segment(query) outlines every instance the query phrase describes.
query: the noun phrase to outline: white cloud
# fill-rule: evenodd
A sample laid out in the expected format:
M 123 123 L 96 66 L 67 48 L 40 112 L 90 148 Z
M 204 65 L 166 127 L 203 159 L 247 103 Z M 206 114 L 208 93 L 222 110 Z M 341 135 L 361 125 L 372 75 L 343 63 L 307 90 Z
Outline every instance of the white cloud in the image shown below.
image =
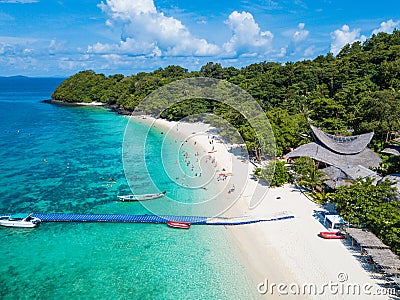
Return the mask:
M 333 32 L 331 32 L 332 43 L 331 44 L 331 49 L 330 51 L 335 55 L 339 53 L 342 47 L 346 45 L 346 44 L 350 44 L 357 41 L 365 41 L 366 39 L 365 35 L 360 36 L 360 29 L 355 29 L 351 31 L 348 25 L 343 25 L 340 30 L 339 28 Z
M 6 54 L 11 52 L 12 50 L 9 45 L 8 45 L 4 43 L 0 42 L 0 55 Z
M 399 27 L 400 23 L 400 20 L 396 21 L 396 22 L 391 19 L 389 20 L 381 23 L 379 28 L 373 30 L 372 34 L 378 34 L 379 32 L 392 33 L 394 29 Z
M 360 35 L 360 29 L 350 30 L 349 25 L 344 25 L 340 28 L 331 33 L 332 42 L 331 45 L 331 52 L 335 55 L 339 53 L 342 47 L 348 44 L 358 41 L 364 42 L 367 38 L 363 35 Z M 400 20 L 396 21 L 389 19 L 389 20 L 380 24 L 380 27 L 372 31 L 372 34 L 377 34 L 380 32 L 392 33 L 394 29 L 400 26 Z
M 88 66 L 87 62 L 86 61 L 76 60 L 72 58 L 63 57 L 58 60 L 58 67 L 63 70 L 68 70 L 73 71 L 82 69 L 86 69 Z
M 26 55 L 27 55 L 31 54 L 34 50 L 30 48 L 27 48 L 23 49 L 22 53 Z
M 0 22 L 3 21 L 12 21 L 16 19 L 10 15 L 6 14 L 7 13 L 0 12 Z
M 305 48 L 304 55 L 306 57 L 310 57 L 314 55 L 317 51 L 316 47 L 313 45 L 309 46 L 306 50 Z
M 115 53 L 121 54 L 138 55 L 147 55 L 151 54 L 154 50 L 158 48 L 155 42 L 138 41 L 132 38 L 127 38 L 123 41 L 121 41 L 117 44 L 109 44 L 97 43 L 88 47 L 88 53 L 106 54 Z
M 65 42 L 59 42 L 55 39 L 52 39 L 49 44 L 48 47 L 48 52 L 50 55 L 54 55 L 59 52 L 63 50 Z
M 130 21 L 136 16 L 143 14 L 156 14 L 157 12 L 156 8 L 154 4 L 153 0 L 107 0 L 105 5 L 103 1 L 98 5 L 102 10 L 104 12 L 108 13 L 112 19 L 119 19 L 125 21 Z
M 299 23 L 298 25 L 298 29 L 293 35 L 293 41 L 296 43 L 300 42 L 304 40 L 308 37 L 309 33 L 309 31 L 304 29 L 305 25 L 304 23 Z
M 277 57 L 285 57 L 287 53 L 287 48 L 283 47 L 282 47 L 277 55 Z
M 290 41 L 288 45 L 286 47 L 286 55 L 288 55 L 293 56 L 302 52 L 303 52 L 305 46 L 305 42 L 307 39 L 309 35 L 309 31 L 305 29 L 305 23 L 299 23 L 297 27 L 297 29 L 291 29 L 284 32 L 283 31 L 283 35 L 287 37 Z
M 261 31 L 260 27 L 255 21 L 252 14 L 244 11 L 240 13 L 236 11 L 233 11 L 225 22 L 233 32 L 231 39 L 222 46 L 226 52 L 226 54 L 234 56 L 244 54 L 248 55 L 254 53 L 264 54 L 268 51 L 273 35 L 270 31 Z
M 119 66 L 128 66 L 132 63 L 124 57 L 120 55 L 116 54 L 106 54 L 104 55 L 100 56 L 106 60 L 106 62 L 103 66 L 103 68 L 108 69 L 112 67 Z
M 99 6 L 111 19 L 107 20 L 106 24 L 109 26 L 122 26 L 122 38 L 118 43 L 112 44 L 106 44 L 98 43 L 88 47 L 88 52 L 92 53 L 107 54 L 111 52 L 120 54 L 160 56 L 209 56 L 216 55 L 220 51 L 219 47 L 213 44 L 209 43 L 204 39 L 195 37 L 190 33 L 189 29 L 178 20 L 172 17 L 166 17 L 163 12 L 158 12 L 154 4 L 154 0 L 107 0 L 106 3 L 102 2 Z
M 0 3 L 18 3 L 22 4 L 29 3 L 35 3 L 40 1 L 38 0 L 0 0 Z
M 11 55 L 25 55 L 33 51 L 34 45 L 39 45 L 41 41 L 37 39 L 31 38 L 12 37 L 4 36 L 0 36 L 0 54 Z

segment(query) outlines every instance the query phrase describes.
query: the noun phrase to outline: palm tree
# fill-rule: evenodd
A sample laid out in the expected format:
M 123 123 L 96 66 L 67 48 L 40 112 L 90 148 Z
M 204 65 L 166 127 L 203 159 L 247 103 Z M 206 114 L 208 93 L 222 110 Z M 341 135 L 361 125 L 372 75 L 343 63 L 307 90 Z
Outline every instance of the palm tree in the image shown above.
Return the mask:
M 315 202 L 316 202 L 320 204 L 324 204 L 332 200 L 332 193 L 326 192 L 323 188 L 321 192 L 317 192 L 311 195 Z
M 307 188 L 311 190 L 312 193 L 322 190 L 322 187 L 327 178 L 324 178 L 324 173 L 318 168 L 318 164 L 314 162 L 311 158 L 304 158 L 301 162 L 299 157 L 299 164 L 302 164 L 302 166 L 298 166 L 298 169 L 295 165 L 295 170 L 297 169 L 297 171 L 299 178 L 298 184 Z M 295 163 L 296 165 L 296 160 Z

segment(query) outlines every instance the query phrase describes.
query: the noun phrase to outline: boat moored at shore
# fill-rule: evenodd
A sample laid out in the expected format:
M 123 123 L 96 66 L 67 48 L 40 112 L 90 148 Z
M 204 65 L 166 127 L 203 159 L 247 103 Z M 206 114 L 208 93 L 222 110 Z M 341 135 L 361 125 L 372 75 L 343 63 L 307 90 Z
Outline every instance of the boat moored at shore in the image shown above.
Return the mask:
M 331 232 L 321 232 L 320 231 L 319 236 L 325 239 L 345 239 L 345 235 L 343 234 L 339 231 L 333 231 Z

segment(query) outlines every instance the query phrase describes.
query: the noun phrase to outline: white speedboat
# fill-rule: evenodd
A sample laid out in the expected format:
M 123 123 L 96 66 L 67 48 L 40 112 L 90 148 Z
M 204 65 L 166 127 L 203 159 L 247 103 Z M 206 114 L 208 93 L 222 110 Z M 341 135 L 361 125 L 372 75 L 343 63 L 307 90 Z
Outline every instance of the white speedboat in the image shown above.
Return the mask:
M 164 192 L 153 194 L 135 195 L 130 195 L 116 196 L 122 201 L 135 201 L 150 200 L 162 197 L 166 194 L 166 191 L 162 191 Z
M 0 216 L 0 226 L 11 227 L 29 228 L 33 228 L 39 226 L 41 222 L 42 221 L 38 218 L 34 217 L 30 214 L 14 214 L 16 215 L 4 216 Z

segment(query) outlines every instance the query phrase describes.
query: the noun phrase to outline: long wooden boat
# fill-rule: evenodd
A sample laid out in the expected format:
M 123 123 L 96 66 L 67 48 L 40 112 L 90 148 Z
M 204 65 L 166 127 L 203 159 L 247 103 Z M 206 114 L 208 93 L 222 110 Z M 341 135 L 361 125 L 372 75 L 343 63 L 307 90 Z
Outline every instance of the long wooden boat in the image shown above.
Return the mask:
M 156 199 L 161 197 L 165 196 L 166 192 L 165 189 L 163 192 L 159 193 L 152 194 L 134 195 L 128 195 L 116 196 L 122 201 L 139 201 Z
M 170 221 L 169 222 L 168 220 L 167 225 L 174 228 L 187 229 L 189 229 L 191 225 L 190 223 L 186 222 Z
M 319 236 L 325 239 L 343 239 L 346 237 L 339 231 L 334 231 L 330 232 L 321 232 L 320 231 Z

